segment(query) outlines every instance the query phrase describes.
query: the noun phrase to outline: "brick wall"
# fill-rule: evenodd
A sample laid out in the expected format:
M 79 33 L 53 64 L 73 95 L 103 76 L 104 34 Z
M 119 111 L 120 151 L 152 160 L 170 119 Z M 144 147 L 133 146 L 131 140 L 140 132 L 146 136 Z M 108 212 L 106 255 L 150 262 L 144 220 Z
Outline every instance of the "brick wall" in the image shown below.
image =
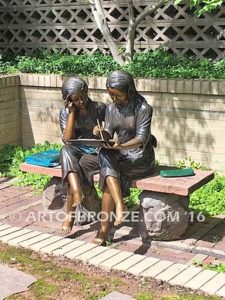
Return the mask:
M 162 163 L 168 163 L 173 164 L 180 160 L 190 156 L 193 160 L 200 162 L 210 168 L 225 172 L 225 85 L 223 80 L 213 80 L 151 79 L 137 79 L 136 84 L 137 88 L 153 107 L 154 111 L 152 123 L 152 133 L 158 138 L 157 159 Z M 63 104 L 61 97 L 61 88 L 63 77 L 54 75 L 21 74 L 20 78 L 21 82 L 22 124 L 22 142 L 25 147 L 31 146 L 35 143 L 43 142 L 47 140 L 51 142 L 61 142 L 58 120 L 58 113 Z M 89 91 L 90 97 L 94 100 L 106 102 L 111 102 L 105 88 L 105 83 L 106 79 L 101 77 L 85 79 L 89 82 Z
M 20 78 L 18 74 L 14 76 L 1 76 L 0 79 L 0 147 L 5 144 L 21 145 L 22 132 L 21 131 L 21 123 L 20 90 Z
M 22 115 L 22 143 L 24 147 L 30 147 L 37 143 L 41 143 L 47 140 L 52 143 L 60 143 L 61 141 L 58 120 L 59 111 L 63 104 L 61 97 L 60 87 L 62 86 L 62 80 L 61 76 L 47 75 L 33 75 L 21 74 L 21 93 Z

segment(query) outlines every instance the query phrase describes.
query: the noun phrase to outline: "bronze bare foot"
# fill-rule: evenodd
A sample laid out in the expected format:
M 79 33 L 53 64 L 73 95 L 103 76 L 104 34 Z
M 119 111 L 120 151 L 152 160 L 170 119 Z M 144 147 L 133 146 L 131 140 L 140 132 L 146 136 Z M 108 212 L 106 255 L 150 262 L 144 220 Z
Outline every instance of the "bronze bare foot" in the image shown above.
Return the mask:
M 108 234 L 108 232 L 106 233 L 101 230 L 98 230 L 96 237 L 92 240 L 92 243 L 97 244 L 99 246 L 104 246 L 106 243 L 107 238 Z
M 114 226 L 117 226 L 121 224 L 123 220 L 124 214 L 126 210 L 126 208 L 124 204 L 122 204 L 118 203 L 117 205 L 116 203 L 116 219 L 114 223 Z
M 71 231 L 73 227 L 74 221 L 74 217 L 72 212 L 71 212 L 68 214 L 67 215 L 64 221 L 59 233 L 64 236 L 68 235 Z

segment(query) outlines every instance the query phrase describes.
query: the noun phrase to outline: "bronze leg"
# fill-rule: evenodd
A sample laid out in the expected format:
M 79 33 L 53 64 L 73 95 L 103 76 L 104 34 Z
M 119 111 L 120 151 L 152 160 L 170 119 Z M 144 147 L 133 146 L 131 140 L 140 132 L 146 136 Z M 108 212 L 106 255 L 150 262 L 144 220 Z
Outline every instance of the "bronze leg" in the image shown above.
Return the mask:
M 68 175 L 68 179 L 70 187 L 71 185 L 71 189 L 73 196 L 73 201 L 72 206 L 76 207 L 81 201 L 82 199 L 82 193 L 80 179 L 78 174 L 76 173 L 71 172 Z
M 121 189 L 119 180 L 118 179 L 118 178 L 111 176 L 107 176 L 106 179 L 106 183 L 113 199 L 116 207 L 116 219 L 114 223 L 115 226 L 119 225 L 122 222 L 123 218 L 123 214 L 125 210 L 125 206 L 123 201 Z
M 96 236 L 92 242 L 97 244 L 99 245 L 103 245 L 107 239 L 110 228 L 110 213 L 112 213 L 114 211 L 115 207 L 114 201 L 110 193 L 108 188 L 106 187 L 104 190 L 102 198 L 102 218 L 101 222 L 100 227 Z
M 70 184 L 68 184 L 67 196 L 66 207 L 66 216 L 60 231 L 61 236 L 62 235 L 68 235 L 71 231 L 73 226 L 74 220 L 74 214 L 75 208 L 73 205 L 74 201 L 73 200 L 73 195 L 72 190 Z
M 66 217 L 61 228 L 60 233 L 60 234 L 64 235 L 68 235 L 71 231 L 73 226 L 74 220 L 74 212 L 76 208 L 77 204 L 81 203 L 82 197 L 82 193 L 79 175 L 76 173 L 69 172 L 68 177 L 68 189 L 67 193 L 66 212 Z

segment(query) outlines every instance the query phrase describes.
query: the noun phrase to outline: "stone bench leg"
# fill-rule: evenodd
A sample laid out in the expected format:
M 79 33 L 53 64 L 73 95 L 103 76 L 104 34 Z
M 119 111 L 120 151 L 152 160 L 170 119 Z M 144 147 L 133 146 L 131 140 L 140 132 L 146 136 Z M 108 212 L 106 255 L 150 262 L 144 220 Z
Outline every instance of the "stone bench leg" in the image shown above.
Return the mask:
M 55 210 L 63 208 L 66 202 L 67 188 L 67 186 L 62 187 L 62 182 L 61 178 L 56 177 L 52 177 L 49 182 L 48 182 L 44 188 L 43 194 L 42 196 L 43 206 L 44 204 L 46 210 Z
M 139 195 L 140 203 L 139 226 L 139 232 L 143 240 L 143 241 L 154 240 L 174 240 L 179 238 L 186 230 L 188 226 L 189 218 L 189 212 L 188 208 L 189 202 L 189 197 L 180 196 L 162 193 L 152 192 L 148 191 L 144 191 Z

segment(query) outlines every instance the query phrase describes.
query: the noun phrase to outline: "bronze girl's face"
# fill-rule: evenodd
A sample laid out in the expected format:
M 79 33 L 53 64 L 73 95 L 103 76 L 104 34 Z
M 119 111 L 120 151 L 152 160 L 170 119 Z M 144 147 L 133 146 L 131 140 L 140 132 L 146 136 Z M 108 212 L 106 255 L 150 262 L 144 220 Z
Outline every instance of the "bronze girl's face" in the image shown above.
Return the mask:
M 75 93 L 71 95 L 69 100 L 74 103 L 76 107 L 80 110 L 84 110 L 86 107 L 87 102 L 88 98 L 87 94 L 82 92 L 78 92 L 76 93 Z
M 127 93 L 121 90 L 113 88 L 108 88 L 107 90 L 111 98 L 116 105 L 125 106 L 127 106 L 129 104 L 129 100 L 128 95 Z

